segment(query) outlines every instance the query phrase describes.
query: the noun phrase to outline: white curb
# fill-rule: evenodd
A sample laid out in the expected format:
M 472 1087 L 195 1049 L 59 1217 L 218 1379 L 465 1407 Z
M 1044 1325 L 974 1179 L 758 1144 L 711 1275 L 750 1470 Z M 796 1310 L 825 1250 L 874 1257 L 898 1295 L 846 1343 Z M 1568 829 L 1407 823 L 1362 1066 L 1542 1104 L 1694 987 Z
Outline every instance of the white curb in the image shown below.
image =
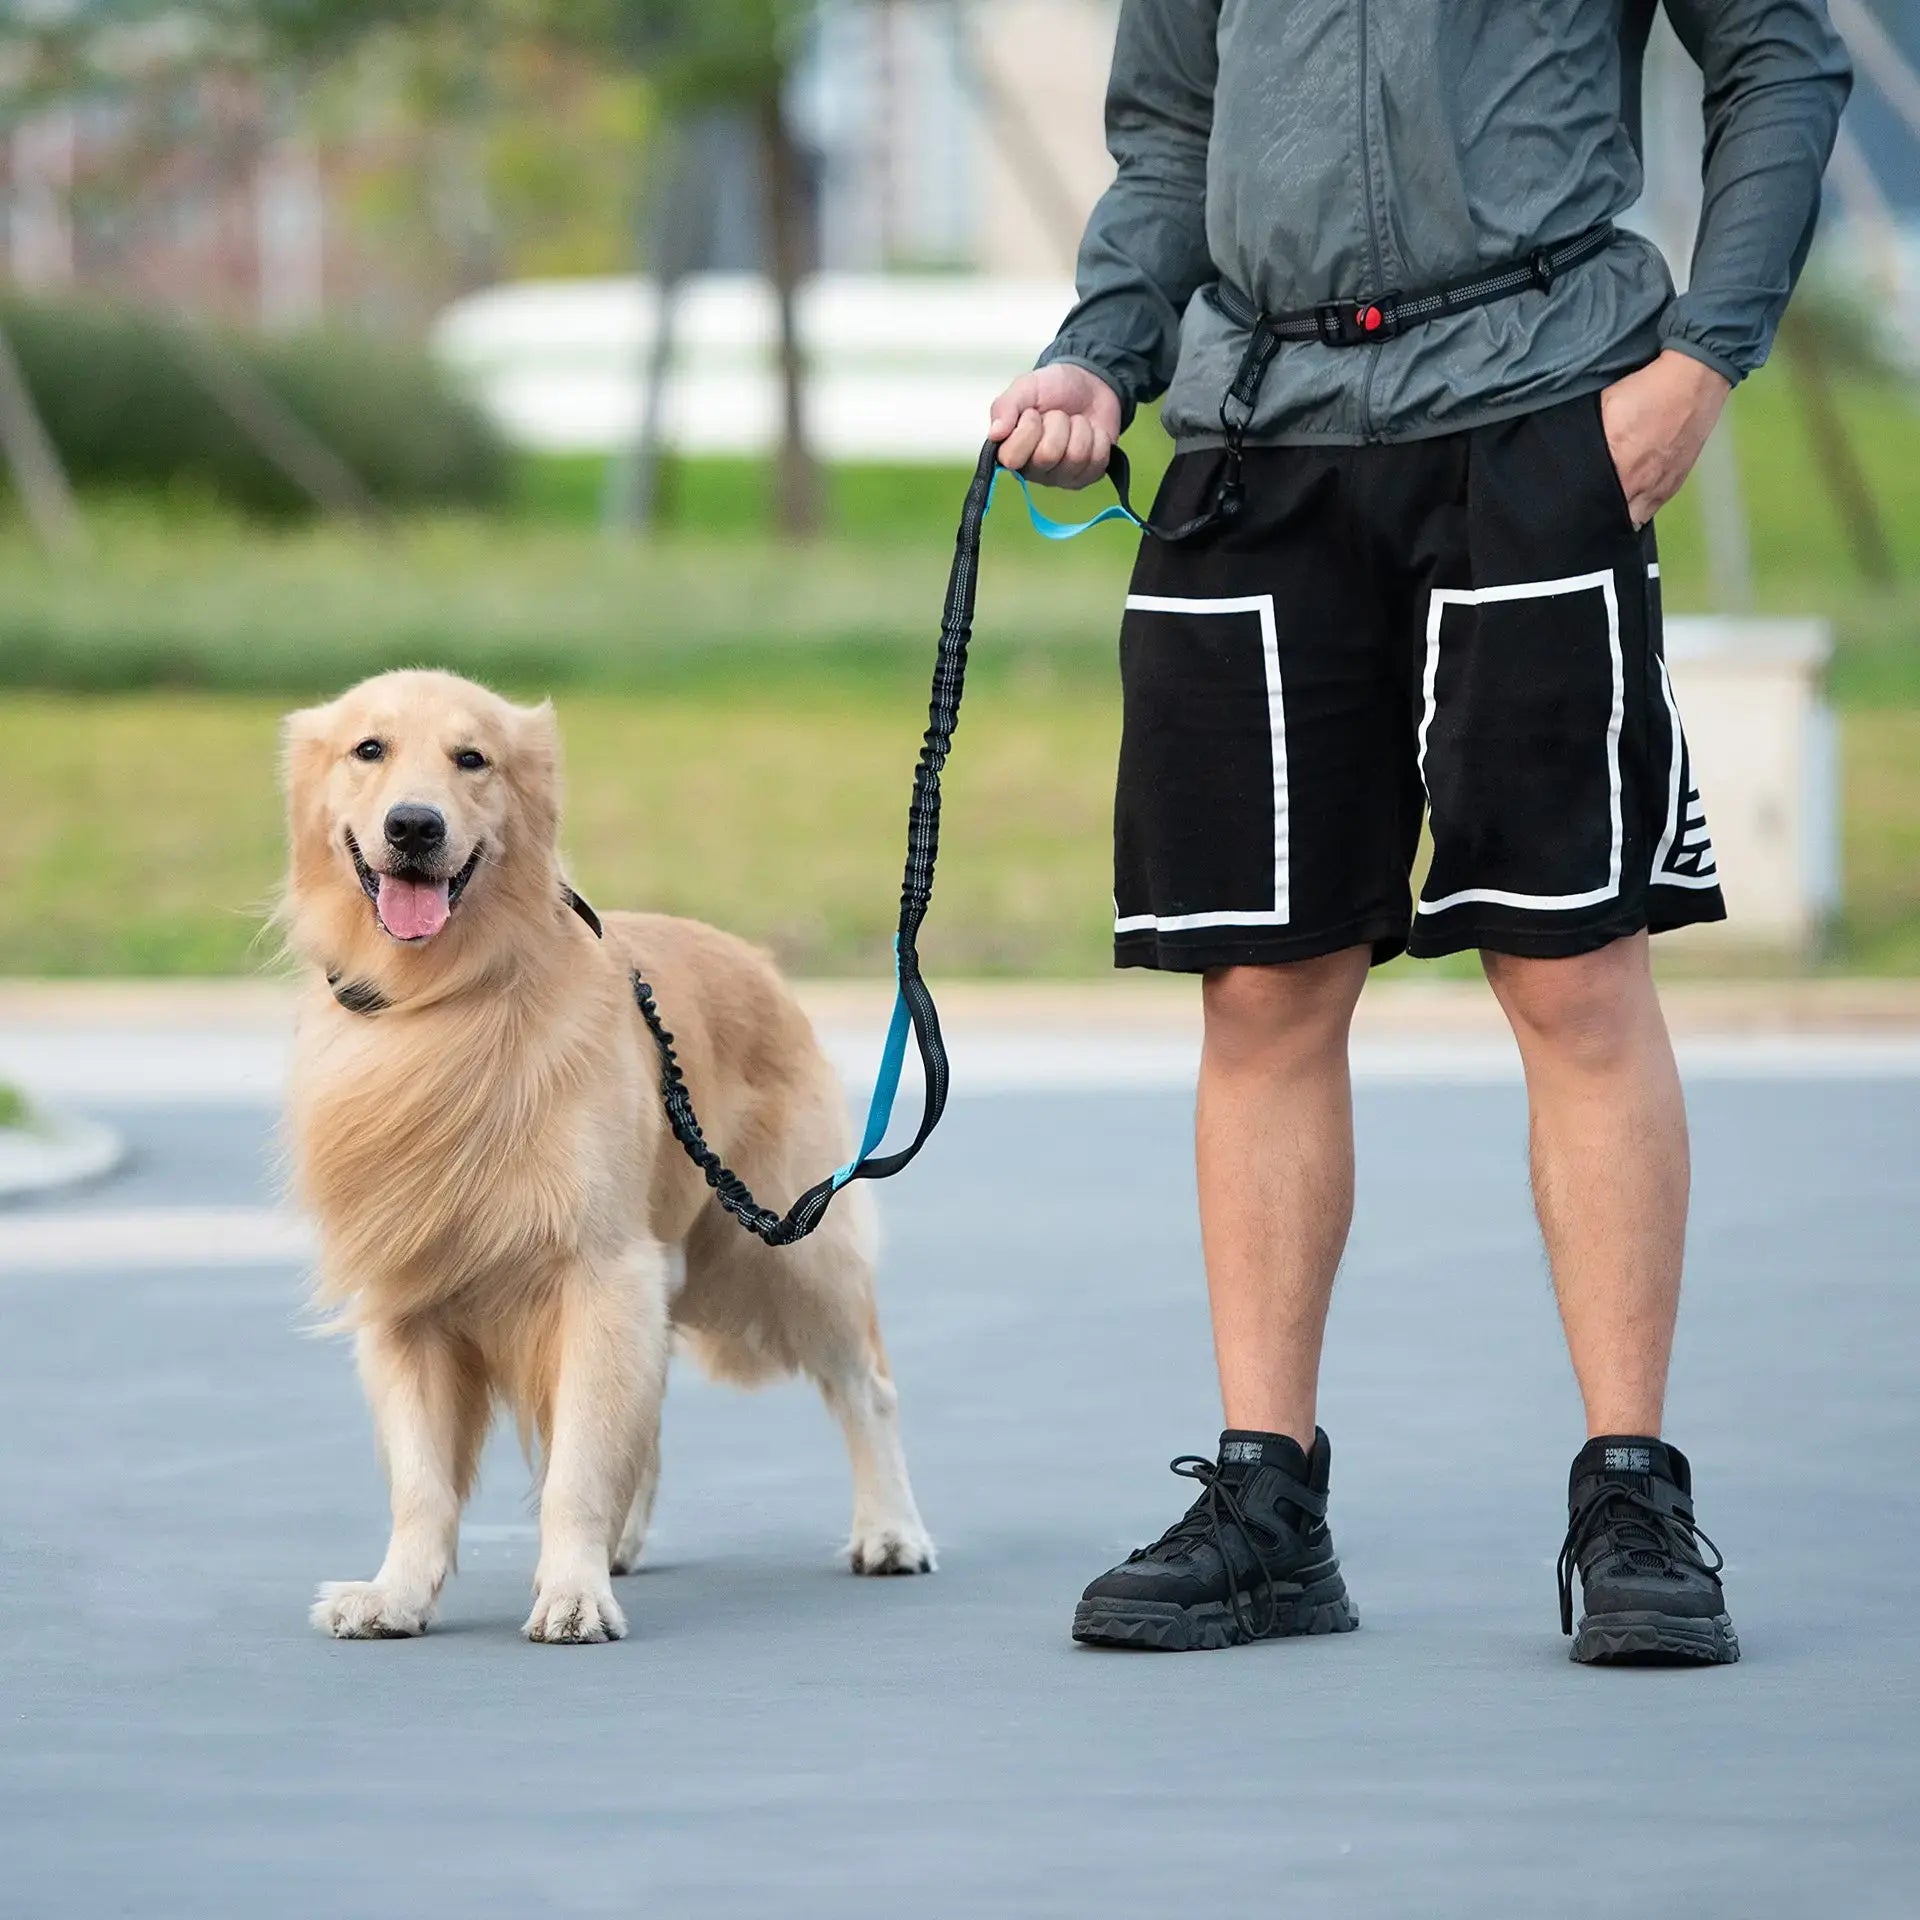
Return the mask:
M 126 1145 L 118 1134 L 102 1123 L 36 1108 L 29 1126 L 0 1128 L 0 1203 L 63 1189 L 96 1180 L 115 1170 L 124 1158 Z

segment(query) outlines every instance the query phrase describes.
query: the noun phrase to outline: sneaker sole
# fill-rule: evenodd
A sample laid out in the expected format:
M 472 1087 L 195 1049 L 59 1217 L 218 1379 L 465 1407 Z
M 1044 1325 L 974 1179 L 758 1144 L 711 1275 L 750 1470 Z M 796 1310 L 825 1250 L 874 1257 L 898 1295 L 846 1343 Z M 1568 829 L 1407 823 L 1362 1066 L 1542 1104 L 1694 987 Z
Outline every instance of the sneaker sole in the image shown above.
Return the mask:
M 1706 1618 L 1637 1611 L 1582 1618 L 1572 1644 L 1569 1658 L 1582 1664 L 1730 1664 L 1740 1659 L 1740 1646 L 1728 1614 Z
M 1168 1601 L 1082 1601 L 1076 1609 L 1071 1636 L 1082 1644 L 1161 1651 L 1219 1650 L 1250 1642 L 1223 1601 L 1188 1608 Z M 1340 1580 L 1282 1602 L 1273 1630 L 1259 1638 L 1267 1639 L 1350 1632 L 1360 1626 L 1359 1616 Z

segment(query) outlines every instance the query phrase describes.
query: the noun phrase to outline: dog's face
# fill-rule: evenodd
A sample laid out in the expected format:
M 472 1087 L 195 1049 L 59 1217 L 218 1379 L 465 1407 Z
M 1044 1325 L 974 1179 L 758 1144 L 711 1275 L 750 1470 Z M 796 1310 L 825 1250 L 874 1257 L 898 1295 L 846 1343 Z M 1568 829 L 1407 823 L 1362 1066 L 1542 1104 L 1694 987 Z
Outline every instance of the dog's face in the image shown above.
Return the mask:
M 543 874 L 553 865 L 555 829 L 555 734 L 550 710 L 519 708 L 475 684 L 441 672 L 396 672 L 365 681 L 328 705 L 291 715 L 286 724 L 286 775 L 293 841 L 292 909 L 295 918 L 324 904 L 331 922 L 350 910 L 387 941 L 418 947 L 440 940 L 460 916 L 481 912 L 484 899 L 536 865 Z

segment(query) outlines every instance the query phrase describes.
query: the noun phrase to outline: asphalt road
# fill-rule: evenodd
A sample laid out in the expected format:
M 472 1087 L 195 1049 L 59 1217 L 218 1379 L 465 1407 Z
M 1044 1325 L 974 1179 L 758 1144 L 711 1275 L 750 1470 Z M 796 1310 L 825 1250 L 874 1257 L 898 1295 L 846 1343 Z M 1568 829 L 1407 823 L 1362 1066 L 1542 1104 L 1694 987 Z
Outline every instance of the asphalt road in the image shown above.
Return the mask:
M 1557 1632 L 1552 1573 L 1578 1416 L 1525 1203 L 1521 1097 L 1514 1086 L 1384 1086 L 1362 1092 L 1362 1215 L 1336 1305 L 1323 1415 L 1334 1437 L 1334 1526 L 1364 1625 L 1358 1635 L 1194 1656 L 1098 1654 L 1066 1637 L 1079 1586 L 1173 1516 L 1188 1488 L 1163 1472 L 1169 1454 L 1210 1449 L 1216 1421 L 1187 1168 L 1187 1102 L 1171 1093 L 1010 1095 L 959 1102 L 936 1146 L 891 1196 L 883 1305 L 921 1501 L 945 1555 L 933 1579 L 859 1582 L 834 1567 L 847 1493 L 836 1437 L 811 1394 L 793 1386 L 748 1399 L 676 1373 L 652 1565 L 622 1590 L 635 1636 L 617 1647 L 531 1648 L 517 1637 L 535 1547 L 519 1458 L 496 1442 L 439 1629 L 415 1643 L 333 1644 L 304 1624 L 313 1582 L 370 1573 L 383 1543 L 382 1489 L 347 1353 L 301 1336 L 298 1268 L 164 1260 L 0 1273 L 0 1913 L 13 1920 L 138 1916 L 825 1915 L 1156 1915 L 1876 1917 L 1920 1911 L 1920 1656 L 1912 1630 L 1920 1557 L 1916 1487 L 1920 1079 L 1710 1082 L 1694 1088 L 1698 1206 L 1670 1432 L 1696 1459 L 1702 1521 L 1725 1549 L 1743 1663 L 1707 1672 L 1576 1670 Z M 129 1110 L 135 1163 L 116 1183 L 48 1214 L 268 1203 L 268 1113 L 257 1107 Z

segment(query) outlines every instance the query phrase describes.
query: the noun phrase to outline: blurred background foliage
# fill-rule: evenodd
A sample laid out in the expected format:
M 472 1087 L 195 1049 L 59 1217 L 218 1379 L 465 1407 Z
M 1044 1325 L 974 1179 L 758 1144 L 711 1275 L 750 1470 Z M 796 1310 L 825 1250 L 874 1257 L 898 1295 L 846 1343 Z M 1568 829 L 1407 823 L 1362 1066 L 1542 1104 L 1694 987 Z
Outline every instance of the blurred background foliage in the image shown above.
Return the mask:
M 48 436 L 71 482 L 80 488 L 151 494 L 175 520 L 189 503 L 283 517 L 312 511 L 315 505 L 218 401 L 204 381 L 200 335 L 168 314 L 100 303 L 0 301 L 0 319 Z M 507 448 L 474 403 L 456 393 L 420 348 L 350 333 L 224 334 L 214 350 L 268 390 L 348 466 L 377 501 L 391 507 L 486 507 L 502 503 L 510 486 Z

